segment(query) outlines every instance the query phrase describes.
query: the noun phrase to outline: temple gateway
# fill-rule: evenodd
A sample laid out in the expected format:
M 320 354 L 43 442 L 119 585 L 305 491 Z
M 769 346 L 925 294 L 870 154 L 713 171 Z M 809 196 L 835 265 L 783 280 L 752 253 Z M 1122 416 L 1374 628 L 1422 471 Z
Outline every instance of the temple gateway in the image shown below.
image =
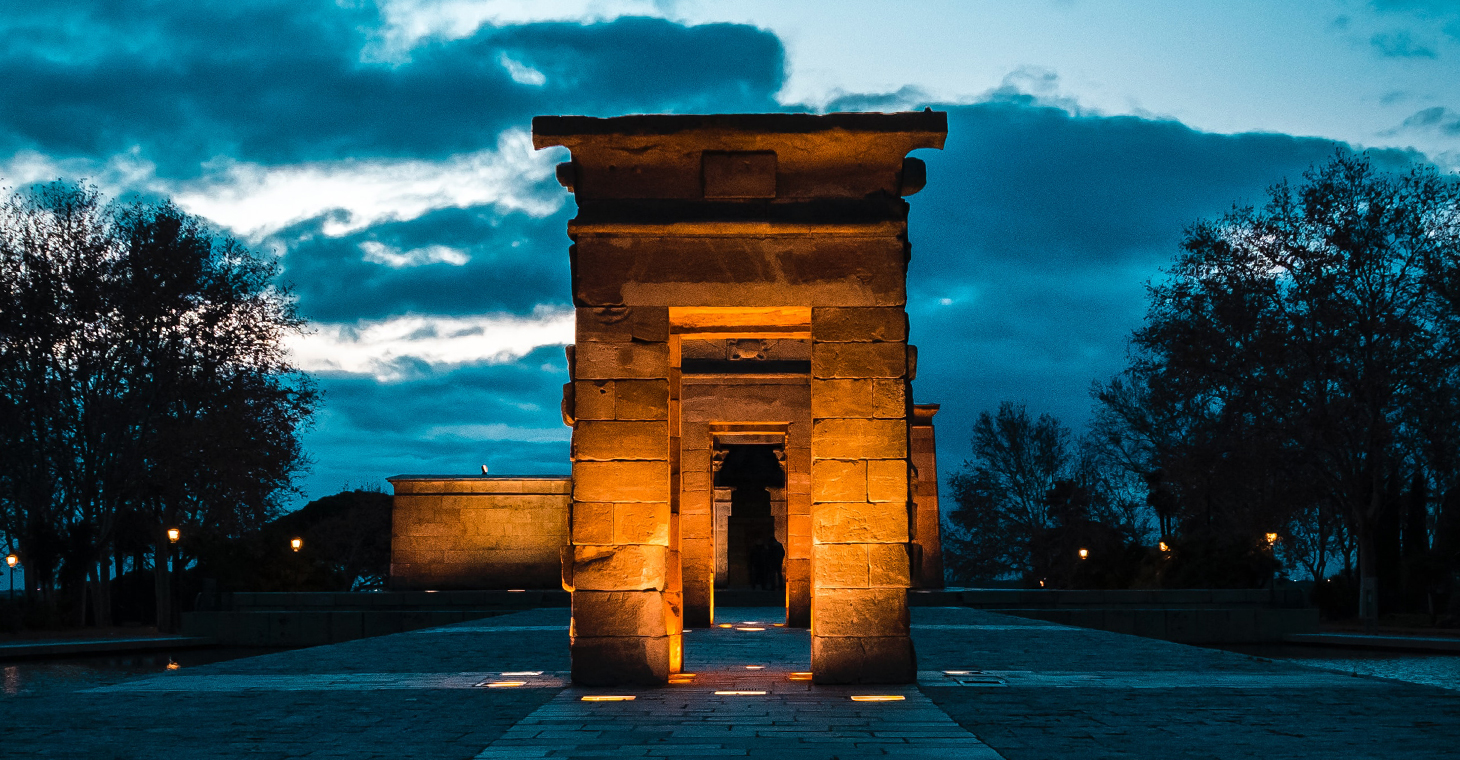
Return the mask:
M 754 585 L 784 592 L 785 626 L 810 627 L 812 672 L 817 683 L 901 683 L 915 681 L 916 663 L 909 631 L 907 589 L 943 586 L 932 404 L 913 403 L 918 351 L 907 343 L 906 272 L 910 254 L 905 200 L 925 184 L 925 165 L 909 151 L 943 147 L 947 114 L 929 111 L 888 114 L 651 115 L 613 118 L 539 117 L 533 120 L 534 147 L 565 146 L 572 156 L 556 173 L 579 206 L 568 230 L 576 329 L 562 401 L 563 422 L 572 427 L 572 478 L 396 476 L 390 584 L 399 589 L 564 588 L 572 593 L 572 679 L 586 685 L 665 683 L 686 661 L 684 629 L 713 625 L 717 593 Z

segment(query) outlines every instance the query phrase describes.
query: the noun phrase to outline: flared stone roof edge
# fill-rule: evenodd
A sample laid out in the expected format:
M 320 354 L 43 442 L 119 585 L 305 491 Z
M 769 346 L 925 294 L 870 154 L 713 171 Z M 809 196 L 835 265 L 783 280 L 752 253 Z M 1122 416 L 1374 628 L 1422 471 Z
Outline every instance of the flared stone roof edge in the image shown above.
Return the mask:
M 777 134 L 803 134 L 838 130 L 856 132 L 921 134 L 926 136 L 927 148 L 942 148 L 947 131 L 947 113 L 930 110 L 898 113 L 856 112 L 819 114 L 799 113 L 707 114 L 647 114 L 612 117 L 564 116 L 537 116 L 532 119 L 533 146 L 539 149 L 563 144 L 562 138 L 604 135 L 627 135 L 640 136 L 673 135 L 687 132 L 728 130 L 746 133 Z

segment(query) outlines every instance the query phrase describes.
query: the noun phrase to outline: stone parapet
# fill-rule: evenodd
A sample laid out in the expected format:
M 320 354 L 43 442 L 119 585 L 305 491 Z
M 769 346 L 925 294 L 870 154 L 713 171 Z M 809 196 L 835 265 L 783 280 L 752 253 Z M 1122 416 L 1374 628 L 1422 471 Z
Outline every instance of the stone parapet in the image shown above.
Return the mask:
M 560 549 L 567 544 L 571 480 L 559 477 L 460 477 L 425 475 L 401 475 L 389 479 L 395 490 L 392 518 L 390 589 L 542 589 L 558 587 Z

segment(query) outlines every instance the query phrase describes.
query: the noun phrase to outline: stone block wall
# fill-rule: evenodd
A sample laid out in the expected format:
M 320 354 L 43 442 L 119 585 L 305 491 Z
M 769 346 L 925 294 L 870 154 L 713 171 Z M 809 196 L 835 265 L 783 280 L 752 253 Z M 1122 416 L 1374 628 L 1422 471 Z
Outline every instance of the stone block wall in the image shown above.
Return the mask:
M 559 586 L 559 560 L 562 547 L 567 544 L 571 487 L 568 478 L 469 477 L 425 476 L 390 477 L 395 490 L 392 523 L 390 588 L 395 589 L 551 589 Z
M 573 592 L 571 642 L 573 681 L 582 684 L 662 683 L 682 665 L 682 612 L 677 590 L 679 559 L 670 552 L 674 522 L 671 517 L 669 309 L 661 307 L 586 306 L 578 308 L 576 342 L 569 356 L 572 380 L 573 470 L 571 546 L 563 558 L 563 584 Z
M 812 311 L 811 562 L 812 669 L 816 683 L 893 683 L 915 681 L 916 665 L 909 628 L 907 590 L 911 583 L 908 544 L 910 539 L 909 356 L 906 315 L 902 306 L 853 308 L 821 307 Z

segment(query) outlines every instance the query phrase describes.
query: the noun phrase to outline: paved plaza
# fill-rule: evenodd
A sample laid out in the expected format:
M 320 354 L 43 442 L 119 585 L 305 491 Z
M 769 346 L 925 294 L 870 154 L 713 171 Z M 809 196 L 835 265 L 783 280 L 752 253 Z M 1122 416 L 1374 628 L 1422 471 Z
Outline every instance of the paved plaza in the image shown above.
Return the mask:
M 199 666 L 93 688 L 6 698 L 0 745 L 8 757 L 122 758 L 245 758 L 786 757 L 805 760 L 877 757 L 930 758 L 1422 758 L 1454 756 L 1460 746 L 1460 692 L 1314 669 L 1241 655 L 958 608 L 914 608 L 913 628 L 920 668 L 918 685 L 872 687 L 816 686 L 803 679 L 810 659 L 807 631 L 775 627 L 777 609 L 718 610 L 719 628 L 691 630 L 686 637 L 686 676 L 662 689 L 582 689 L 567 684 L 567 610 L 547 608 L 427 630 Z

